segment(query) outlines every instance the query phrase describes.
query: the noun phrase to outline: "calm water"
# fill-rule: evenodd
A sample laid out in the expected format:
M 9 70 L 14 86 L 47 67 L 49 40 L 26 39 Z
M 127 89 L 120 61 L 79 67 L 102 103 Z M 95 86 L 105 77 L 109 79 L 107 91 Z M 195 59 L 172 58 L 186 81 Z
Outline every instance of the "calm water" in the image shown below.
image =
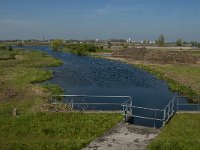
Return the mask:
M 127 95 L 132 97 L 134 101 L 134 105 L 145 107 L 157 108 L 162 109 L 173 97 L 177 95 L 169 90 L 165 81 L 163 81 L 148 73 L 131 65 L 115 61 L 112 61 L 99 58 L 95 58 L 84 56 L 77 56 L 77 55 L 60 52 L 52 51 L 49 47 L 41 46 L 31 46 L 27 48 L 29 48 L 43 51 L 57 58 L 61 59 L 65 63 L 61 66 L 57 67 L 50 67 L 50 69 L 54 71 L 54 77 L 47 82 L 58 84 L 64 89 L 65 94 L 86 95 Z M 111 101 L 117 101 L 116 99 Z

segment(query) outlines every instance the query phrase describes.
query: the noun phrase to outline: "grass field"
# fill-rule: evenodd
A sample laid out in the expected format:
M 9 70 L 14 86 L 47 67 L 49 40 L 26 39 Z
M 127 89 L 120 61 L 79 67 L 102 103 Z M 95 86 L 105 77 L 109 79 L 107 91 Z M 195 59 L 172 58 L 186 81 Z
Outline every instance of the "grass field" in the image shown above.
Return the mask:
M 166 125 L 166 126 L 158 136 L 155 140 L 154 139 L 148 147 L 149 150 L 196 150 L 200 149 L 200 126 L 199 128 L 200 120 L 200 114 L 176 114 L 172 119 L 169 124 Z
M 89 114 L 75 113 L 52 113 L 38 112 L 36 113 L 32 113 L 16 117 L 0 116 L 0 149 L 4 150 L 7 149 L 63 149 L 76 150 L 80 149 L 84 147 L 91 141 L 100 135 L 113 126 L 122 119 L 120 114 L 93 114 L 87 113 Z
M 200 66 L 196 65 L 197 66 L 193 65 L 150 65 L 151 68 L 163 73 L 170 78 L 175 80 L 183 85 L 188 86 L 190 86 L 194 91 L 200 95 Z
M 36 51 L 16 50 L 9 51 L 1 47 L 0 50 L 0 57 L 5 53 L 8 57 L 11 53 L 13 58 L 1 59 L 0 62 L 0 149 L 4 150 L 11 149 L 76 149 L 80 149 L 86 146 L 89 142 L 109 129 L 122 119 L 121 114 L 94 114 L 54 112 L 43 112 L 41 108 L 51 94 L 58 94 L 63 91 L 56 85 L 46 84 L 45 85 L 37 84 L 52 77 L 53 73 L 49 70 L 43 69 L 41 67 L 62 65 L 61 61 L 49 56 L 45 53 Z M 17 109 L 17 116 L 13 116 L 12 112 L 14 108 Z

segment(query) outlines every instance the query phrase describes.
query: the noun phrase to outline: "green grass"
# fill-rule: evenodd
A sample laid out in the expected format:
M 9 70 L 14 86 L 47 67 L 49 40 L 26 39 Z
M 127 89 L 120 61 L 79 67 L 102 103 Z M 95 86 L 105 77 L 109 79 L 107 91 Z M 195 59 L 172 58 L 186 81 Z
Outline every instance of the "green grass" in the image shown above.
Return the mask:
M 14 52 L 12 50 L 8 50 L 8 47 L 3 45 L 0 45 L 0 60 L 14 59 L 15 57 L 14 56 Z
M 148 147 L 149 150 L 196 150 L 200 149 L 200 126 L 199 128 L 200 122 L 200 114 L 176 114 L 172 119 L 169 124 L 166 125 L 166 126 L 155 140 L 152 141 Z
M 73 53 L 79 55 L 90 55 L 91 53 L 98 52 L 111 52 L 107 49 L 103 49 L 105 48 L 102 46 L 97 45 L 93 44 L 87 44 L 83 43 L 81 44 L 65 44 L 65 45 L 62 49 L 62 51 L 67 52 Z
M 66 149 L 73 150 L 80 149 L 84 147 L 91 141 L 95 138 L 103 133 L 110 128 L 115 124 L 122 119 L 121 115 L 117 114 L 93 114 L 87 113 L 89 114 L 75 113 L 49 113 L 40 112 L 36 113 L 33 113 L 16 117 L 0 117 L 0 149 L 61 149 Z
M 40 85 L 35 83 L 41 82 L 50 78 L 53 76 L 52 72 L 48 70 L 43 69 L 40 67 L 52 66 L 56 66 L 62 64 L 61 61 L 49 56 L 45 53 L 35 51 L 17 50 L 9 51 L 4 49 L 8 54 L 11 53 L 14 55 L 14 59 L 0 60 L 0 108 L 4 114 L 9 114 L 12 108 L 16 108 L 22 113 L 26 113 L 30 111 L 35 107 L 42 104 L 45 100 L 52 92 L 49 89 L 56 85 L 49 85 L 48 89 Z M 0 56 L 2 53 L 1 48 L 0 50 Z
M 136 65 L 139 67 L 153 74 L 154 74 L 161 79 L 166 80 L 170 89 L 173 91 L 176 91 L 185 96 L 189 97 L 192 100 L 190 101 L 196 102 L 196 96 L 197 98 L 200 94 L 200 78 L 199 73 L 200 75 L 200 70 L 199 66 L 195 66 L 179 65 L 166 65 L 158 64 L 147 64 L 143 65 L 139 64 L 141 65 Z
M 91 141 L 109 129 L 122 119 L 121 114 L 105 114 L 79 113 L 43 112 L 42 106 L 48 101 L 48 97 L 54 94 L 59 94 L 63 92 L 58 85 L 46 84 L 36 84 L 53 77 L 52 71 L 40 68 L 42 67 L 62 65 L 61 61 L 49 56 L 45 53 L 35 51 L 17 50 L 9 51 L 5 49 L 1 51 L 0 47 L 0 55 L 6 52 L 8 54 L 12 53 L 15 57 L 11 59 L 0 60 L 0 149 L 4 150 L 11 149 L 63 149 L 80 149 L 86 146 Z M 17 116 L 12 116 L 13 107 L 17 109 Z

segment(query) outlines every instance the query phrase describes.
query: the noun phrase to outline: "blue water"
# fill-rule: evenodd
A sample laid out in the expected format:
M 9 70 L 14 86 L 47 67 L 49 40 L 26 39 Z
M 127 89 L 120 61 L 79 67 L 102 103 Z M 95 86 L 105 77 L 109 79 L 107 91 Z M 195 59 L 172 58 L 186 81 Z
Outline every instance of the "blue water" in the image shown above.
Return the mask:
M 54 77 L 47 82 L 60 85 L 64 90 L 64 94 L 87 95 L 127 95 L 132 97 L 134 105 L 145 107 L 163 109 L 173 97 L 177 95 L 177 94 L 170 91 L 165 81 L 159 79 L 145 71 L 137 68 L 131 65 L 126 64 L 121 62 L 113 61 L 100 58 L 96 58 L 85 56 L 79 56 L 74 54 L 52 51 L 49 47 L 45 46 L 29 46 L 28 48 L 42 51 L 46 52 L 56 58 L 62 60 L 64 64 L 61 66 L 48 68 L 54 71 Z M 114 103 L 118 100 L 113 99 Z

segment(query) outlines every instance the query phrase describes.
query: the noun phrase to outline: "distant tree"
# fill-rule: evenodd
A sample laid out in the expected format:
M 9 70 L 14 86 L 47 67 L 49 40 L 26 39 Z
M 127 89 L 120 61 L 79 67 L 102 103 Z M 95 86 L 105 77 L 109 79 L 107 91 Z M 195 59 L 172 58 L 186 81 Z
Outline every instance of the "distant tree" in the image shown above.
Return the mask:
M 158 42 L 159 46 L 164 46 L 165 42 L 165 39 L 162 33 L 158 39 Z
M 105 48 L 102 46 L 99 47 L 100 51 L 101 51 Z
M 111 48 L 112 46 L 112 45 L 109 41 L 108 44 L 107 48 Z
M 193 47 L 197 47 L 198 46 L 198 42 L 196 41 L 191 41 L 191 46 Z
M 155 43 L 158 44 L 159 43 L 158 40 L 155 40 Z
M 200 43 L 199 44 L 198 42 L 197 47 L 200 48 Z
M 176 42 L 177 47 L 178 46 L 182 46 L 183 42 L 182 44 L 182 39 L 178 39 Z
M 188 43 L 185 41 L 183 41 L 183 45 L 186 45 Z
M 51 46 L 53 50 L 57 50 L 63 46 L 64 44 L 63 45 L 63 40 L 59 39 L 58 39 L 51 41 Z

